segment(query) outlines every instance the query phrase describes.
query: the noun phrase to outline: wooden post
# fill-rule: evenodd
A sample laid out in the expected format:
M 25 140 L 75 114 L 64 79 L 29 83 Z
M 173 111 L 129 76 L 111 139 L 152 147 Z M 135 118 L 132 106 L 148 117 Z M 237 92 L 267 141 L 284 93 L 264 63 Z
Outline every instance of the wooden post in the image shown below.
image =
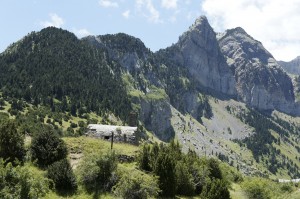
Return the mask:
M 113 144 L 114 136 L 114 132 L 112 132 L 111 143 L 111 151 L 113 148 Z

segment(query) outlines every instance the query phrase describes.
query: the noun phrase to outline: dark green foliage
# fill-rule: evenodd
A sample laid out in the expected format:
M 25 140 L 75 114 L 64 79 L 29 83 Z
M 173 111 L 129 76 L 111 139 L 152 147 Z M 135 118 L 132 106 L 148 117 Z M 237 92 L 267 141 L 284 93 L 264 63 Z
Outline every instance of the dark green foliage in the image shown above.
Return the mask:
M 14 98 L 12 105 L 12 113 L 16 115 L 16 110 L 23 110 L 22 99 L 35 105 L 48 105 L 53 112 L 70 110 L 72 115 L 82 114 L 86 112 L 95 112 L 101 115 L 109 111 L 125 120 L 131 109 L 131 105 L 122 81 L 120 68 L 116 63 L 109 60 L 107 54 L 104 50 L 96 49 L 82 41 L 78 40 L 75 35 L 65 30 L 49 27 L 37 33 L 34 32 L 23 38 L 23 40 L 13 45 L 4 53 L 0 57 L 0 88 L 4 97 L 10 97 Z M 53 99 L 60 100 L 57 102 Z
M 178 162 L 176 166 L 176 170 L 177 188 L 177 194 L 181 195 L 190 196 L 194 195 L 196 187 L 194 182 L 192 174 L 189 172 L 188 165 L 182 162 Z
M 24 155 L 25 155 L 24 140 L 24 134 L 20 133 L 17 129 L 15 122 L 11 120 L 7 120 L 2 123 L 0 123 L 0 157 L 8 161 L 13 161 L 16 159 L 20 160 L 18 161 L 23 161 Z
M 176 171 L 175 167 L 176 167 L 175 159 L 170 154 L 162 152 L 157 158 L 156 165 L 156 167 L 154 171 L 155 173 L 159 178 L 159 187 L 162 191 L 160 196 L 167 197 L 174 197 L 176 193 L 177 184 L 176 179 Z
M 252 151 L 254 157 L 257 162 L 263 161 L 271 173 L 276 174 L 279 168 L 285 168 L 288 170 L 288 174 L 293 178 L 297 178 L 300 177 L 299 168 L 297 165 L 292 163 L 292 161 L 283 154 L 281 154 L 280 150 L 277 150 L 273 143 L 276 143 L 280 145 L 281 140 L 283 140 L 291 145 L 292 145 L 288 138 L 290 132 L 294 133 L 295 129 L 288 123 L 277 118 L 274 119 L 255 110 L 250 109 L 249 112 L 241 111 L 238 116 L 242 122 L 246 123 L 254 128 L 256 133 L 246 138 L 242 141 L 234 140 L 241 145 L 245 143 L 247 147 Z M 277 139 L 271 134 L 271 130 L 276 132 L 281 136 Z
M 200 159 L 195 152 L 189 151 L 188 154 L 182 154 L 180 145 L 172 140 L 171 143 L 167 145 L 154 143 L 153 145 L 149 145 L 145 144 L 140 150 L 138 161 L 138 164 L 141 169 L 153 173 L 159 177 L 159 187 L 161 190 L 160 196 L 165 197 L 174 197 L 176 194 L 188 196 L 192 196 L 201 194 L 208 195 L 212 195 L 211 198 L 223 195 L 225 199 L 229 193 L 228 188 L 230 183 L 229 180 L 225 180 L 218 161 L 214 159 L 206 159 L 204 158 Z M 218 192 L 213 195 L 213 192 L 219 188 Z
M 62 159 L 50 165 L 47 170 L 47 177 L 53 181 L 55 185 L 55 188 L 59 191 L 70 192 L 74 192 L 77 188 L 77 184 L 76 179 L 70 164 L 68 160 L 66 159 Z
M 96 192 L 100 190 L 103 191 L 109 191 L 115 183 L 114 174 L 115 176 L 115 171 L 117 168 L 117 157 L 114 152 L 108 152 L 105 154 L 93 154 L 85 158 L 79 168 L 80 172 L 80 181 L 89 192 Z
M 201 196 L 206 199 L 230 199 L 230 193 L 228 189 L 227 185 L 225 181 L 221 179 L 215 179 L 209 183 L 204 187 L 204 191 L 202 192 Z
M 37 160 L 37 164 L 42 167 L 47 166 L 53 163 L 62 159 L 66 158 L 67 154 L 67 149 L 66 145 L 63 140 L 62 140 L 56 135 L 54 131 L 47 129 L 45 129 L 41 132 L 33 136 L 31 146 L 32 158 L 33 160 Z
M 0 172 L 1 176 L 0 181 L 0 198 L 7 199 L 35 199 L 44 197 L 49 190 L 49 180 L 39 173 L 33 171 L 29 169 L 31 168 L 27 166 L 21 166 L 13 167 L 11 163 L 6 164 L 1 158 L 0 160 Z
M 5 109 L 2 107 L 5 106 L 5 102 L 3 98 L 0 98 L 0 110 L 1 110 Z
M 208 160 L 208 164 L 210 172 L 210 175 L 208 175 L 212 178 L 221 179 L 224 177 L 222 177 L 222 173 L 220 167 L 219 168 L 219 163 L 216 159 L 212 158 Z
M 139 199 L 156 198 L 158 195 L 159 191 L 158 184 L 158 180 L 155 176 L 149 175 L 137 170 L 133 170 L 125 169 L 123 170 L 118 172 L 118 175 L 121 176 L 117 183 L 113 188 L 113 193 L 118 197 L 126 199 Z
M 142 148 L 142 150 L 138 157 L 138 162 L 137 160 L 140 169 L 144 170 L 145 171 L 152 171 L 151 167 L 150 152 L 151 148 L 150 145 L 148 145 L 144 144 Z

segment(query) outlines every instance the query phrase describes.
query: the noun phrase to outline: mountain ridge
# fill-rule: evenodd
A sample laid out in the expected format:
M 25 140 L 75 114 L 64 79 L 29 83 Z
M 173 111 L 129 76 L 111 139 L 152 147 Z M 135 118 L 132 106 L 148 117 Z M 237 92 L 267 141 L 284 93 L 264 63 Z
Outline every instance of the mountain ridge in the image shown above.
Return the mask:
M 15 110 L 22 101 L 37 107 L 42 106 L 50 107 L 52 114 L 62 114 L 61 118 L 80 117 L 82 129 L 85 123 L 111 123 L 115 117 L 124 124 L 128 123 L 129 112 L 136 112 L 139 129 L 150 131 L 161 140 L 166 141 L 177 139 L 185 151 L 192 150 L 198 154 L 216 156 L 241 169 L 244 173 L 256 175 L 282 175 L 297 176 L 298 157 L 297 130 L 300 125 L 297 117 L 286 116 L 299 114 L 295 101 L 293 85 L 290 78 L 281 68 L 269 52 L 257 41 L 240 28 L 229 30 L 225 33 L 216 35 L 206 17 L 202 16 L 179 38 L 178 42 L 167 48 L 152 53 L 140 39 L 121 33 L 110 35 L 91 36 L 78 40 L 74 34 L 55 28 L 47 28 L 37 33 L 31 33 L 19 42 L 9 47 L 0 57 L 0 87 L 1 97 Z M 297 156 L 286 157 L 288 152 L 282 146 L 289 146 Z M 99 120 L 90 120 L 91 115 L 99 115 Z M 65 123 L 58 126 L 48 118 L 55 128 L 61 128 Z M 245 157 L 240 155 L 244 150 L 249 154 Z M 280 174 L 279 169 L 284 169 L 284 173 Z

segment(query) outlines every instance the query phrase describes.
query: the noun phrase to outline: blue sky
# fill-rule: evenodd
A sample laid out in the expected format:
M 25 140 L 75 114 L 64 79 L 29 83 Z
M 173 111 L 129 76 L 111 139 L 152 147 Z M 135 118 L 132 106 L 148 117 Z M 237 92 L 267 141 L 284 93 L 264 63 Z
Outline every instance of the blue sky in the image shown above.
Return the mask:
M 0 52 L 4 51 L 8 45 L 20 39 L 32 31 L 38 31 L 47 26 L 54 26 L 63 28 L 75 33 L 79 38 L 89 35 L 101 35 L 109 33 L 112 34 L 122 32 L 132 35 L 141 39 L 147 47 L 154 51 L 169 46 L 173 43 L 177 42 L 179 36 L 191 26 L 196 18 L 205 14 L 215 31 L 222 32 L 229 28 L 241 26 L 252 36 L 263 43 L 266 48 L 274 55 L 276 59 L 288 61 L 300 55 L 300 31 L 299 27 L 300 17 L 300 0 L 185 0 L 85 0 L 18 0 L 0 0 Z
M 90 34 L 94 35 L 98 35 L 123 32 L 139 38 L 153 51 L 166 47 L 177 41 L 179 36 L 193 23 L 197 16 L 201 16 L 201 5 L 199 1 L 186 0 L 182 1 L 165 1 L 155 0 L 151 1 L 119 0 L 112 1 L 106 0 L 62 0 L 58 1 L 54 0 L 28 0 L 24 1 L 10 0 L 0 0 L 0 39 L 0 53 L 10 44 L 20 39 L 32 31 L 38 31 L 47 26 L 54 26 L 63 28 L 75 33 L 79 37 L 85 36 Z

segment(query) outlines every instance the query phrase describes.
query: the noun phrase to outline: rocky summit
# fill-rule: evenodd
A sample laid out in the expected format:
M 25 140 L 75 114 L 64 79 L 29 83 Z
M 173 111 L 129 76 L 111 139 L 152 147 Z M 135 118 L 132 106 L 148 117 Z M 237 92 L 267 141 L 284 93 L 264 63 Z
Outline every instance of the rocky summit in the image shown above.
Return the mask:
M 274 110 L 274 109 L 291 114 L 298 114 L 300 113 L 294 102 L 295 101 L 292 82 L 290 78 L 273 57 L 263 46 L 260 42 L 255 40 L 249 35 L 242 28 L 238 27 L 238 28 L 227 30 L 224 34 L 220 34 L 218 38 L 220 48 L 226 59 L 229 66 L 233 72 L 236 80 L 236 87 L 239 100 L 247 104 L 260 110 Z
M 0 111 L 6 113 L 8 118 L 15 118 L 25 133 L 33 134 L 40 130 L 39 125 L 47 125 L 65 135 L 83 136 L 86 125 L 95 123 L 119 125 L 133 124 L 138 125 L 139 137 L 152 141 L 159 140 L 167 142 L 173 139 L 178 140 L 184 152 L 193 151 L 199 155 L 216 156 L 241 170 L 244 174 L 266 176 L 300 176 L 299 167 L 300 147 L 299 143 L 300 111 L 300 78 L 295 73 L 293 79 L 286 73 L 289 63 L 277 62 L 261 43 L 250 36 L 240 27 L 216 34 L 206 18 L 202 15 L 179 38 L 177 42 L 170 47 L 153 52 L 139 39 L 124 33 L 90 36 L 80 39 L 68 31 L 51 27 L 29 34 L 6 49 L 0 56 Z M 297 65 L 294 60 L 290 65 Z
M 299 56 L 294 59 L 288 62 L 282 61 L 280 61 L 278 62 L 285 71 L 290 74 L 296 75 L 300 75 L 300 56 Z
M 216 34 L 213 30 L 205 16 L 203 16 L 195 20 L 197 21 L 190 27 L 188 31 L 183 34 L 175 45 L 171 46 L 168 50 L 172 52 L 166 55 L 169 59 L 174 60 L 177 64 L 187 68 L 191 77 L 197 82 L 197 86 L 206 88 L 210 90 L 232 96 L 236 96 L 235 80 L 233 75 L 229 68 L 219 47 L 218 42 L 216 38 Z

